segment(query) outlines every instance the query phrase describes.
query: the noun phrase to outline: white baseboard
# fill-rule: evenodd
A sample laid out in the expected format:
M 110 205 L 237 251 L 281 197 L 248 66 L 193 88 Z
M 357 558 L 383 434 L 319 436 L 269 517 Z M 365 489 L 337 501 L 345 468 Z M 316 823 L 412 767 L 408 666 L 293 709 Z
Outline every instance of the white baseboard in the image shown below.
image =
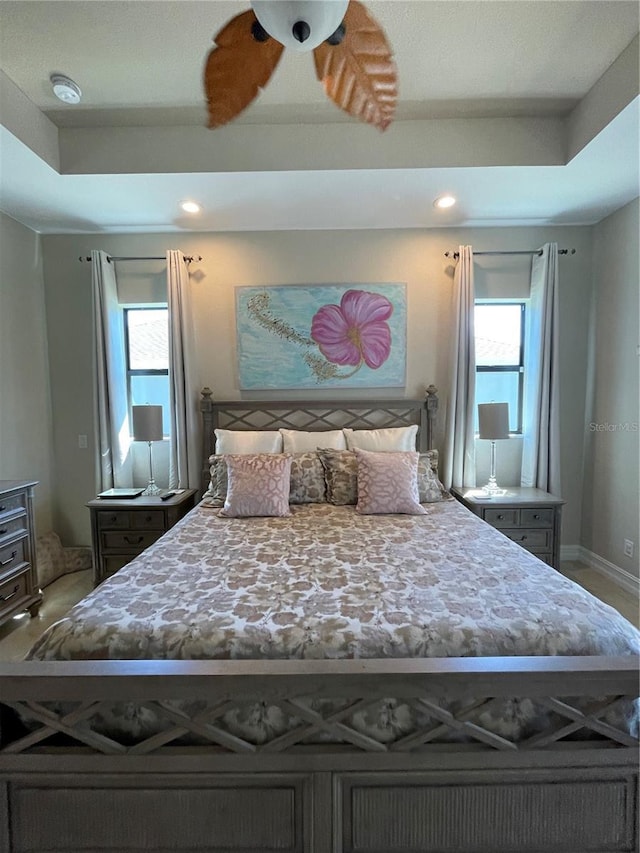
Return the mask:
M 580 545 L 561 546 L 560 552 L 561 560 L 571 560 L 583 563 L 597 571 L 625 590 L 637 596 L 640 592 L 640 579 L 623 569 Z

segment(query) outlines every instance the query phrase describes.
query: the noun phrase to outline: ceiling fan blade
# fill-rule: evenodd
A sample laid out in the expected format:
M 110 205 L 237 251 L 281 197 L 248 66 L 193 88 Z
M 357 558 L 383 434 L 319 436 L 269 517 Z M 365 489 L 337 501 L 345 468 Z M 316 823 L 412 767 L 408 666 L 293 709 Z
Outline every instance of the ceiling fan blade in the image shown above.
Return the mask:
M 209 53 L 204 70 L 204 87 L 208 105 L 209 127 L 214 128 L 226 124 L 242 112 L 255 98 L 271 77 L 283 52 L 283 45 L 267 35 L 258 22 L 253 10 L 248 10 L 230 20 L 214 38 L 215 48 Z M 259 38 L 254 37 L 254 32 L 259 33 Z
M 350 1 L 344 20 L 345 34 L 340 44 L 332 45 L 327 41 L 315 48 L 314 55 L 317 77 L 323 84 L 326 94 L 342 109 L 354 117 L 371 124 L 384 131 L 393 120 L 398 94 L 396 66 L 384 31 L 361 3 L 356 0 Z

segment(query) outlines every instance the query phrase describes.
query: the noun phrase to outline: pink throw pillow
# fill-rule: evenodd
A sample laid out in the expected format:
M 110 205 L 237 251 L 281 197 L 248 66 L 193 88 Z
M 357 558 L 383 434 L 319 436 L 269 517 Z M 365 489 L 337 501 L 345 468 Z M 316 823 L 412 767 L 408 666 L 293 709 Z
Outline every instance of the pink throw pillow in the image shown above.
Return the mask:
M 291 456 L 287 454 L 260 453 L 249 455 L 232 454 L 224 456 L 227 467 L 228 485 L 224 506 L 219 515 L 229 517 L 271 516 L 286 516 L 290 514 L 289 503 Z
M 381 452 L 354 449 L 358 467 L 358 499 L 356 510 L 363 514 L 426 514 L 426 510 L 419 504 L 417 473 L 419 454 L 413 451 Z

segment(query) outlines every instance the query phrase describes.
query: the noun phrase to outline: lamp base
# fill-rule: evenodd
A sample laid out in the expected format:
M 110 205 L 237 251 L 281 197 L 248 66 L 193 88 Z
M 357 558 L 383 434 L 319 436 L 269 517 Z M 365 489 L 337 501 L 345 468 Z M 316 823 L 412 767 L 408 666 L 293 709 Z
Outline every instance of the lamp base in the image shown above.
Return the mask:
M 158 487 L 152 479 L 146 488 L 142 493 L 142 496 L 156 496 L 160 494 L 163 490 Z
M 498 486 L 496 481 L 495 476 L 491 475 L 488 482 L 482 489 L 482 494 L 489 497 L 501 496 L 507 494 L 507 489 L 502 488 Z

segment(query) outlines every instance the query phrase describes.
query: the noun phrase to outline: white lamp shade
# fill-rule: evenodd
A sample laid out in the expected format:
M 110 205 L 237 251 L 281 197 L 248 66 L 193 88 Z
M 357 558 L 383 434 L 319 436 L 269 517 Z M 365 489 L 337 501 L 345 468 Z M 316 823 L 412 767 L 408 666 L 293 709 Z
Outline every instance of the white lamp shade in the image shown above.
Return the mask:
M 479 428 L 479 437 L 482 439 L 494 440 L 505 439 L 509 437 L 509 418 L 508 403 L 504 402 L 498 403 L 490 403 L 478 404 Z
M 251 4 L 260 24 L 270 35 L 286 47 L 302 52 L 313 50 L 335 32 L 342 22 L 347 9 L 349 0 L 308 0 L 304 1 L 292 0 L 251 0 Z M 309 26 L 309 36 L 302 42 L 298 41 L 293 34 L 294 24 L 303 21 Z
M 134 405 L 132 408 L 133 432 L 133 437 L 135 441 L 159 441 L 163 439 L 162 406 L 158 405 Z

